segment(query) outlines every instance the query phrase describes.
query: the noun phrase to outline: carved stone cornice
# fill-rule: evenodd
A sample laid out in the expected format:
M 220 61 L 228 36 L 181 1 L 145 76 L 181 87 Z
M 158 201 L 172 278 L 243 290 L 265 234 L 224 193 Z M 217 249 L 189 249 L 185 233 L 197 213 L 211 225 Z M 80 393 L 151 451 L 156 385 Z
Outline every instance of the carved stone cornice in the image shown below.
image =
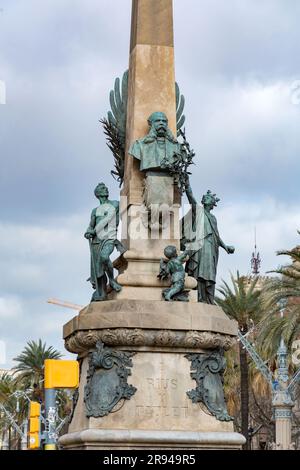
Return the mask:
M 117 328 L 113 329 L 99 329 L 76 331 L 65 339 L 65 346 L 67 350 L 73 353 L 81 353 L 89 350 L 95 348 L 97 342 L 100 341 L 109 346 L 135 347 L 167 347 L 197 349 L 209 349 L 222 348 L 226 350 L 230 349 L 233 345 L 235 341 L 235 337 L 233 336 L 205 331 L 195 331 L 165 330 L 130 328 Z

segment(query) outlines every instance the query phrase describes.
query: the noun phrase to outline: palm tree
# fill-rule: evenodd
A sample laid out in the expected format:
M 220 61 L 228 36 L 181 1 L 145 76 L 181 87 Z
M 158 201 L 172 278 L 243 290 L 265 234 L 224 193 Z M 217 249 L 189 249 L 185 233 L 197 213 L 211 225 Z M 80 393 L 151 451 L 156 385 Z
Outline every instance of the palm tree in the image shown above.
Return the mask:
M 13 361 L 17 361 L 17 365 L 13 368 L 16 374 L 16 381 L 23 384 L 27 388 L 33 388 L 33 398 L 39 401 L 43 401 L 44 394 L 43 393 L 44 365 L 45 359 L 59 359 L 62 357 L 61 353 L 51 346 L 49 347 L 39 339 L 38 342 L 33 341 L 29 341 L 23 351 Z
M 240 428 L 240 424 L 238 421 L 238 417 L 240 406 L 239 392 L 240 388 L 240 382 L 239 378 L 240 372 L 238 357 L 238 347 L 236 343 L 230 350 L 225 352 L 226 364 L 226 368 L 224 374 L 224 393 L 226 398 L 226 402 L 229 415 L 235 417 L 235 423 L 238 429 Z
M 14 420 L 20 427 L 26 418 L 28 413 L 28 401 L 22 396 L 16 394 L 20 392 L 20 388 L 15 379 L 11 374 L 5 372 L 0 375 L 0 402 L 4 407 L 7 412 L 11 415 Z M 3 440 L 5 434 L 9 434 L 9 444 L 10 448 L 18 448 L 20 441 L 20 436 L 16 434 L 6 413 L 2 407 L 0 413 L 0 431 Z
M 223 280 L 221 286 L 218 290 L 223 298 L 217 298 L 216 302 L 224 311 L 229 317 L 237 321 L 239 329 L 242 334 L 246 334 L 251 326 L 261 317 L 263 310 L 261 290 L 257 288 L 258 277 L 256 277 L 247 282 L 248 278 L 240 276 L 238 271 L 236 279 L 231 274 L 232 288 Z M 239 346 L 240 376 L 240 391 L 241 413 L 241 430 L 246 439 L 245 449 L 249 449 L 249 370 L 247 354 L 240 341 Z
M 15 390 L 15 385 L 14 380 L 12 376 L 6 372 L 5 372 L 1 374 L 0 379 L 0 403 L 2 403 L 6 402 Z
M 276 255 L 285 255 L 290 257 L 291 261 L 289 264 L 280 267 L 272 272 L 282 276 L 271 278 L 264 288 L 264 294 L 266 306 L 268 312 L 262 324 L 258 338 L 259 344 L 264 346 L 264 351 L 270 356 L 275 357 L 281 338 L 283 337 L 288 348 L 290 350 L 294 340 L 300 338 L 300 247 L 298 246 L 291 250 L 286 250 L 278 251 Z M 286 302 L 283 316 L 279 316 L 280 304 Z
M 43 382 L 44 376 L 44 363 L 45 359 L 61 359 L 61 354 L 51 346 L 49 347 L 39 339 L 38 342 L 33 341 L 29 341 L 21 353 L 14 359 L 17 363 L 14 368 L 14 375 L 9 374 L 5 374 L 0 375 L 0 403 L 4 404 L 7 411 L 11 413 L 16 423 L 20 426 L 28 416 L 28 412 L 29 400 L 39 401 L 41 404 L 44 400 Z M 4 412 L 0 411 L 0 434 L 9 431 L 10 439 L 10 447 L 18 448 L 20 441 L 19 435 L 12 441 L 13 432 L 10 424 Z M 70 402 L 68 395 L 64 390 L 60 390 L 57 394 L 57 398 L 59 402 L 58 411 L 61 418 L 69 414 Z

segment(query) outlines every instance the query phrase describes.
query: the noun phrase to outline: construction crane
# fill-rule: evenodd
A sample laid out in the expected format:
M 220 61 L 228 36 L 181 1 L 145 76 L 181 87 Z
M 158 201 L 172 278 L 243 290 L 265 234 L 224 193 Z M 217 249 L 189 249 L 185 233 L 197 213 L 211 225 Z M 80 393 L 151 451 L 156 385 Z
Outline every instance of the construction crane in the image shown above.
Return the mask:
M 82 307 L 84 306 L 76 304 L 66 301 L 62 301 L 58 299 L 52 298 L 51 298 L 47 300 L 47 303 L 56 305 L 71 309 L 78 311 L 79 311 L 84 308 Z
M 291 393 L 293 396 L 295 393 L 295 391 L 296 387 L 300 381 L 300 367 L 293 377 L 289 383 L 288 388 L 287 386 L 287 391 Z
M 272 387 L 273 385 L 273 376 L 271 372 L 250 342 L 247 340 L 246 335 L 242 335 L 242 334 L 239 330 L 238 333 L 238 337 L 241 342 L 243 346 L 247 351 L 251 358 L 254 362 L 257 368 L 262 374 Z

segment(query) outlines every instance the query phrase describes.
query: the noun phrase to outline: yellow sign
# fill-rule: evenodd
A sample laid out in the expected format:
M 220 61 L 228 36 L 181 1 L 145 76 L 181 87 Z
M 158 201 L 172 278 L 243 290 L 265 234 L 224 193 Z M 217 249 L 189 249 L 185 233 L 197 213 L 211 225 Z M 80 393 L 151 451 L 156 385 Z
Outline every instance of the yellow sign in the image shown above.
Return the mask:
M 34 434 L 29 434 L 29 449 L 38 449 L 39 447 L 39 433 L 32 433 Z
M 40 422 L 40 418 L 38 417 L 31 417 L 29 423 L 29 433 L 37 433 L 39 432 Z
M 41 407 L 40 403 L 32 401 L 30 402 L 29 413 L 29 449 L 38 449 L 40 446 L 39 431 L 40 433 L 40 421 Z
M 41 412 L 41 407 L 40 403 L 32 401 L 31 400 L 30 405 L 29 416 L 32 417 L 39 417 Z
M 45 371 L 45 388 L 77 388 L 79 385 L 79 365 L 78 361 L 66 360 L 60 360 L 48 359 L 44 361 Z

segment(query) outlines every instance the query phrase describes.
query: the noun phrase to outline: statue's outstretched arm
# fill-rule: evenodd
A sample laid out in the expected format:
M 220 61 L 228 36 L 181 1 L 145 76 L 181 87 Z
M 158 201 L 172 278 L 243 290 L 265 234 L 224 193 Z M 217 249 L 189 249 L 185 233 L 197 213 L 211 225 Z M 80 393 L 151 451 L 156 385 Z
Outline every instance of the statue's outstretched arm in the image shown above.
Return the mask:
M 190 254 L 190 250 L 185 250 L 182 254 L 178 256 L 179 261 L 183 263 Z
M 235 250 L 234 246 L 226 245 L 220 238 L 219 240 L 219 245 L 229 254 L 233 254 Z
M 227 246 L 221 239 L 220 237 L 219 239 L 219 246 L 222 247 L 226 252 Z
M 190 184 L 189 177 L 187 174 L 186 189 L 186 194 L 190 204 L 193 206 L 191 207 L 197 206 L 197 202 L 193 194 L 193 192 Z

